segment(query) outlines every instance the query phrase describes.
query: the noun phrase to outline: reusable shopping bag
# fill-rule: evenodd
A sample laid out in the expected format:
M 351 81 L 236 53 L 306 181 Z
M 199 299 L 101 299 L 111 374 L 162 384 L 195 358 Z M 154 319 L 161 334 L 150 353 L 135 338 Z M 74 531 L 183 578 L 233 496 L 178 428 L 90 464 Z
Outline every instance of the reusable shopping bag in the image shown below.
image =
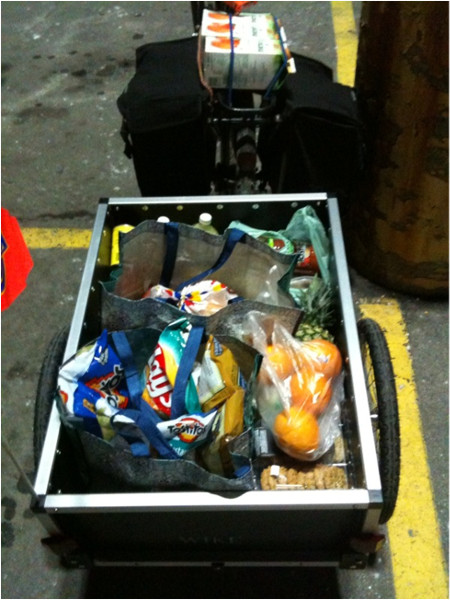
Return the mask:
M 295 256 L 282 255 L 265 244 L 238 230 L 230 229 L 223 235 L 213 235 L 181 223 L 160 223 L 149 220 L 143 222 L 121 238 L 121 265 L 117 277 L 103 283 L 102 296 L 102 326 L 110 330 L 153 326 L 167 324 L 183 315 L 193 323 L 203 325 L 208 333 L 221 333 L 231 335 L 243 320 L 247 311 L 252 307 L 264 308 L 278 314 L 287 328 L 291 330 L 297 325 L 301 315 L 289 293 L 289 284 L 295 264 Z M 233 295 L 232 301 L 212 315 L 206 316 L 188 312 L 185 306 L 176 306 L 170 301 L 145 297 L 150 288 L 162 285 L 175 291 L 197 284 L 201 286 L 212 278 L 226 287 Z
M 61 367 L 58 380 L 58 405 L 63 423 L 74 441 L 74 451 L 82 454 L 90 480 L 96 489 L 106 485 L 106 489 L 159 489 L 198 488 L 212 490 L 251 489 L 253 477 L 246 431 L 251 427 L 252 410 L 245 406 L 247 389 L 254 378 L 259 365 L 257 352 L 237 340 L 228 340 L 234 348 L 240 347 L 239 364 L 231 350 L 217 338 L 205 337 L 203 327 L 192 326 L 186 319 L 180 319 L 161 332 L 147 329 L 109 333 L 105 330 L 93 343 L 83 348 Z

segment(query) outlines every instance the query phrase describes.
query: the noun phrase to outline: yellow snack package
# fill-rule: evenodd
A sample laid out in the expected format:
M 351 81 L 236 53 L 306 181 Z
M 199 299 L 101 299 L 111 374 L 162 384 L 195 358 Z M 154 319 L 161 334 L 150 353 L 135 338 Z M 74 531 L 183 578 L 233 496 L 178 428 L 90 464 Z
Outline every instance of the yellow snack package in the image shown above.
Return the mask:
M 242 377 L 239 367 L 231 351 L 220 343 L 217 339 L 210 336 L 206 345 L 201 362 L 201 367 L 197 387 L 200 406 L 203 412 L 208 412 L 212 409 L 222 404 L 233 395 L 236 389 L 245 387 L 245 382 Z
M 200 403 L 204 412 L 208 412 L 214 408 L 219 408 L 211 430 L 212 441 L 201 450 L 202 459 L 209 471 L 229 477 L 233 475 L 234 469 L 228 448 L 228 442 L 233 438 L 241 434 L 244 428 L 244 412 L 245 384 L 238 365 L 231 351 L 222 345 L 214 338 L 210 337 L 206 346 L 201 365 L 201 374 L 198 387 Z

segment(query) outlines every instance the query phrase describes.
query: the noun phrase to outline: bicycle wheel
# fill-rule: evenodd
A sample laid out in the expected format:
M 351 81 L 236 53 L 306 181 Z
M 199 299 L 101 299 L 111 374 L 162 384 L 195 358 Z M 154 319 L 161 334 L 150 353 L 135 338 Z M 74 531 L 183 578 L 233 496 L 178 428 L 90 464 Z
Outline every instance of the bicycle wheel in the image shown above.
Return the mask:
M 384 334 L 377 322 L 367 317 L 358 321 L 358 330 L 369 400 L 372 422 L 378 457 L 383 499 L 383 504 L 380 517 L 380 523 L 386 523 L 393 514 L 397 499 L 400 474 L 400 432 L 395 379 L 390 355 Z
M 62 363 L 69 333 L 69 327 L 64 327 L 54 335 L 47 348 L 41 368 L 37 389 L 34 411 L 33 445 L 34 453 L 35 468 L 38 468 L 40 458 L 47 430 L 48 423 L 57 388 L 57 381 L 59 369 Z

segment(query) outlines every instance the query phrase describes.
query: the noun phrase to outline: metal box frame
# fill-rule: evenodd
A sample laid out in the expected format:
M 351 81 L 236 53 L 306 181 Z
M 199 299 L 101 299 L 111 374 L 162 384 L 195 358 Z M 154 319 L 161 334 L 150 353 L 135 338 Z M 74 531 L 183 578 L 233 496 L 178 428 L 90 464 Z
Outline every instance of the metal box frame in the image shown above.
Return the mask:
M 122 223 L 136 225 L 143 220 L 167 216 L 172 220 L 194 224 L 202 211 L 210 212 L 217 227 L 224 230 L 233 218 L 258 228 L 275 230 L 284 228 L 295 211 L 308 203 L 313 206 L 328 232 L 332 249 L 332 275 L 338 297 L 341 325 L 338 342 L 345 359 L 346 399 L 344 403 L 346 454 L 352 473 L 352 489 L 338 490 L 302 490 L 252 491 L 230 496 L 201 491 L 117 493 L 84 493 L 69 440 L 61 427 L 57 410 L 53 408 L 34 486 L 33 510 L 38 514 L 50 535 L 62 535 L 75 539 L 97 564 L 152 564 L 299 565 L 320 565 L 363 566 L 356 541 L 378 533 L 382 494 L 376 449 L 373 434 L 363 367 L 337 200 L 323 193 L 250 196 L 219 196 L 164 198 L 103 198 L 99 203 L 65 354 L 66 360 L 83 345 L 100 334 L 101 295 L 99 282 L 108 279 L 112 229 Z

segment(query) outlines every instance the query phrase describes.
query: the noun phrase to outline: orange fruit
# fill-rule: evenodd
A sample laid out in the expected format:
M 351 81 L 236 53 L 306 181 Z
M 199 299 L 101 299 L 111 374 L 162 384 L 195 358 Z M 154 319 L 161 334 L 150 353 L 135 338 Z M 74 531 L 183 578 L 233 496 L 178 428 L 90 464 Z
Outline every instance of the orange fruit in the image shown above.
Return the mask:
M 320 443 L 320 432 L 317 420 L 313 414 L 297 406 L 291 406 L 288 411 L 284 411 L 278 414 L 274 421 L 273 432 L 281 449 L 291 455 L 296 456 L 314 453 L 319 447 Z
M 271 373 L 275 372 L 276 376 L 281 379 L 285 379 L 294 372 L 295 366 L 292 355 L 289 351 L 289 349 L 281 344 L 273 344 L 266 347 L 264 358 L 261 365 L 260 376 L 261 380 L 265 383 L 269 383 L 272 381 L 272 377 Z M 267 367 L 270 365 L 271 369 Z
M 309 368 L 303 368 L 293 374 L 290 381 L 291 400 L 292 404 L 302 408 L 316 416 L 322 414 L 327 407 L 332 397 L 332 389 L 331 380 L 322 373 L 313 370 Z
M 314 370 L 322 373 L 328 377 L 337 377 L 340 373 L 342 369 L 342 357 L 340 352 L 336 345 L 329 341 L 324 339 L 314 339 L 316 340 L 305 341 L 301 343 L 301 351 L 304 358 L 309 359 L 313 361 Z

